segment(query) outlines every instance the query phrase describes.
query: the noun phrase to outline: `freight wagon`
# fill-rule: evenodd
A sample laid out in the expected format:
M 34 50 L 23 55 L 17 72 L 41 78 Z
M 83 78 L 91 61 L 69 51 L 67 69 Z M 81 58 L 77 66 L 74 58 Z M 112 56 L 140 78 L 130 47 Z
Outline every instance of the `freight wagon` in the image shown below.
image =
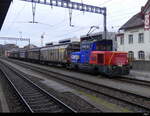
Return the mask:
M 70 43 L 60 43 L 56 45 L 52 45 L 48 47 L 44 48 L 41 48 L 40 51 L 40 61 L 47 64 L 47 63 L 56 64 L 60 64 L 64 66 L 68 66 L 70 63 L 70 55 L 72 52 L 77 51 L 80 49 L 80 43 L 78 42 L 74 42 Z
M 16 50 L 9 51 L 9 57 L 11 58 L 18 59 L 19 57 L 19 49 L 14 49 Z
M 24 60 L 28 59 L 27 58 L 27 50 L 25 49 L 19 49 L 18 53 L 19 51 L 18 55 L 19 53 L 19 59 Z
M 30 49 L 26 52 L 28 53 L 27 60 L 33 62 L 39 62 L 40 60 L 40 49 L 42 48 L 34 48 Z

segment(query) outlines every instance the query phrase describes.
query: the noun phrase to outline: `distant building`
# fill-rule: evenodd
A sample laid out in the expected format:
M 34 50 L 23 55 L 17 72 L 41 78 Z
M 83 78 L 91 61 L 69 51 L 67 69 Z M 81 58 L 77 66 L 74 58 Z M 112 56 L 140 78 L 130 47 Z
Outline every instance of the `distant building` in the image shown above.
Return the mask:
M 120 51 L 124 51 L 128 52 L 128 55 L 131 60 L 150 60 L 150 1 L 148 0 L 148 1 L 144 7 L 142 7 L 140 12 L 135 15 L 130 19 L 120 28 L 119 32 L 116 37 L 117 37 L 117 43 L 118 45 L 117 50 Z
M 22 47 L 25 49 L 30 49 L 38 47 L 32 44 Z
M 9 51 L 15 48 L 20 48 L 14 44 L 7 44 L 5 45 L 0 45 L 0 56 L 4 56 L 7 52 L 8 51 Z
M 0 56 L 3 56 L 5 52 L 4 47 L 3 45 L 0 45 Z
M 5 50 L 10 50 L 14 48 L 20 48 L 15 44 L 6 44 L 4 45 L 3 45 Z

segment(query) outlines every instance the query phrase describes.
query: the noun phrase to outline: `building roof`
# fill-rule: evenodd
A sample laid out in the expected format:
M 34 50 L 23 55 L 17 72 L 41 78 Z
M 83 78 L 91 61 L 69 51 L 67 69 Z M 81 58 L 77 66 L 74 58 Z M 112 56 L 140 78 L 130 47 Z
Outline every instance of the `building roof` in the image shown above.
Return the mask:
M 143 7 L 142 8 L 142 13 L 145 13 L 150 7 L 150 0 L 148 0 L 145 6 Z
M 0 31 L 2 27 L 4 21 L 9 8 L 10 4 L 12 0 L 0 0 Z
M 140 27 L 144 27 L 144 15 L 146 12 L 150 7 L 150 0 L 148 0 L 146 4 L 144 5 L 146 6 L 141 7 L 141 12 L 140 12 L 135 15 L 124 24 L 119 30 L 126 29 L 124 30 L 129 29 Z
M 144 21 L 143 17 L 141 13 L 138 13 L 135 15 L 124 24 L 119 30 L 126 29 L 124 30 L 138 27 L 144 27 Z

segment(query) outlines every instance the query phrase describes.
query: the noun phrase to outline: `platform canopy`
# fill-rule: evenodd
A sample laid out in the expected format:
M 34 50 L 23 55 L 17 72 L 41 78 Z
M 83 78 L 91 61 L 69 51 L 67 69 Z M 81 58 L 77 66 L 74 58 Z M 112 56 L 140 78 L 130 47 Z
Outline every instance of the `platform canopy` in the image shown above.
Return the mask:
M 0 31 L 1 29 L 3 24 L 7 13 L 11 2 L 13 0 L 0 0 Z

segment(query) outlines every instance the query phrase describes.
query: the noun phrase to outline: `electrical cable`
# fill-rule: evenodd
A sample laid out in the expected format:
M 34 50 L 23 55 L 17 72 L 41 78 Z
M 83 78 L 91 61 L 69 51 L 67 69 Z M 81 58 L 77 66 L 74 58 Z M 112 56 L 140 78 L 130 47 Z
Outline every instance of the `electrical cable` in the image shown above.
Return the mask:
M 103 3 L 98 5 L 100 6 L 108 3 L 112 1 L 113 0 L 108 0 Z
M 14 19 L 13 19 L 11 24 L 7 26 L 8 30 L 7 32 L 9 32 L 9 31 L 14 23 L 15 20 L 18 19 L 18 18 L 23 10 L 25 9 L 26 5 L 25 3 L 24 5 L 21 9 L 17 14 L 15 18 L 14 16 Z

